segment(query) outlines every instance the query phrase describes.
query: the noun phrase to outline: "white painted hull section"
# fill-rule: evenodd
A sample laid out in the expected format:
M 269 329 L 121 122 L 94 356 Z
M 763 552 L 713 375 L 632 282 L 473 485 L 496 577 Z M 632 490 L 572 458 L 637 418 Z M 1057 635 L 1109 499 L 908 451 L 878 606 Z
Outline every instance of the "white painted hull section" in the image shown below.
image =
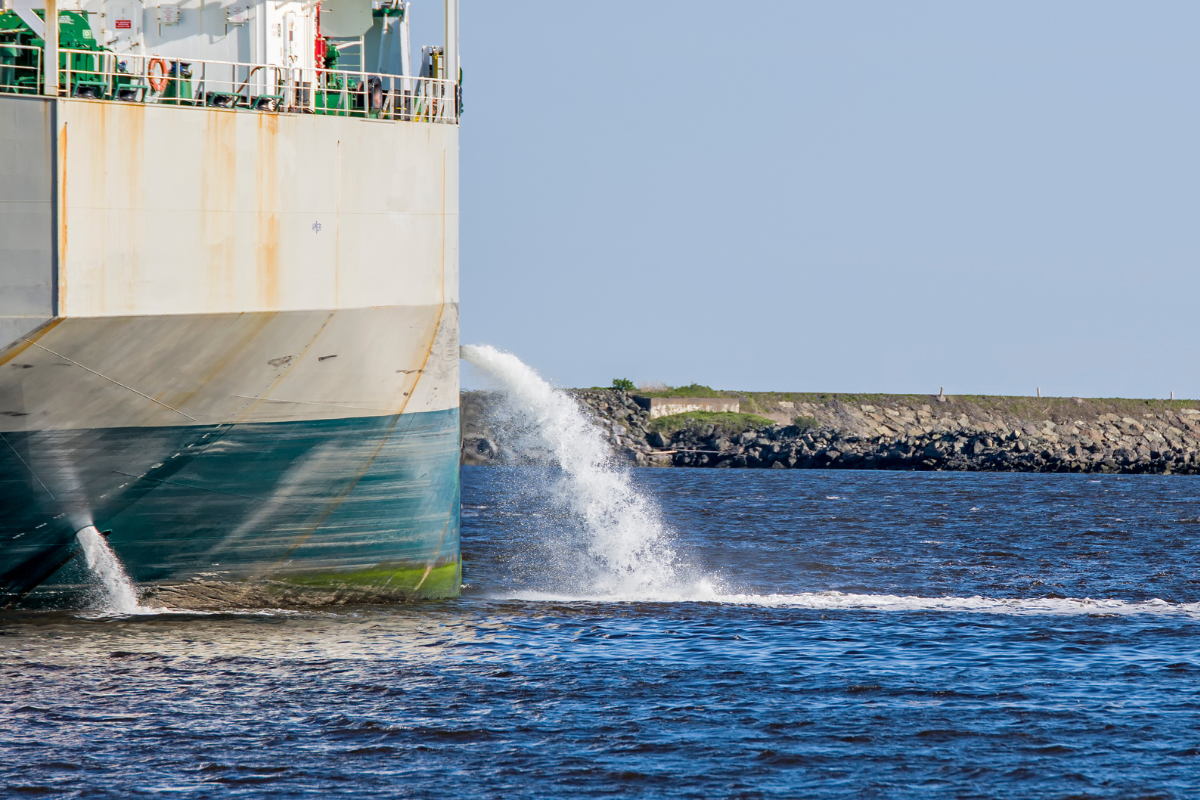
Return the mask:
M 0 432 L 73 429 L 228 424 L 369 417 L 442 410 L 458 407 L 458 361 L 457 308 L 449 304 L 345 310 L 232 314 L 71 318 L 54 321 L 0 354 Z
M 13 96 L 0 99 L 0 282 L 0 389 L 0 431 L 261 422 L 393 415 L 458 407 L 458 192 L 457 126 Z
M 457 303 L 457 128 L 453 126 L 294 115 L 255 114 L 215 109 L 170 108 L 75 100 L 60 102 L 58 122 L 62 203 L 59 286 L 61 316 L 218 313 Z
M 152 106 L 97 101 L 0 96 L 0 286 L 0 334 L 6 320 L 78 316 L 191 314 L 453 304 L 458 302 L 458 126 L 305 115 L 275 115 L 206 108 Z

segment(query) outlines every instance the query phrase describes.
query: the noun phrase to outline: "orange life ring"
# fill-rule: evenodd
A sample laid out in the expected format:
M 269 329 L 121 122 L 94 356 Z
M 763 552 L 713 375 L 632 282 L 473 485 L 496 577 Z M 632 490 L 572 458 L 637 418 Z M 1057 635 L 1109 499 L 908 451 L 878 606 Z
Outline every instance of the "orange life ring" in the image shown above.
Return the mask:
M 147 67 L 147 79 L 152 89 L 157 92 L 161 92 L 165 90 L 168 84 L 169 67 L 164 59 L 158 57 L 151 59 Z M 155 77 L 154 72 L 156 65 L 159 67 L 159 77 Z

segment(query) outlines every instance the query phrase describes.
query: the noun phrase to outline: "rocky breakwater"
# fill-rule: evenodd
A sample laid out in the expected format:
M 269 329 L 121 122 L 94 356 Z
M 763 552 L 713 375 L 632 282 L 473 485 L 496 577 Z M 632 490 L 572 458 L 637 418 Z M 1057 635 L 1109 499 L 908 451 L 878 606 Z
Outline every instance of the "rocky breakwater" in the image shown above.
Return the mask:
M 795 468 L 1122 473 L 1200 473 L 1200 404 L 1180 401 L 1061 398 L 798 394 L 740 394 L 742 408 L 760 415 L 757 425 L 745 424 L 751 417 L 715 422 L 700 413 L 652 420 L 627 392 L 611 390 L 576 390 L 571 392 L 592 414 L 619 454 L 634 464 L 653 466 L 741 468 Z M 487 426 L 488 399 L 479 393 L 464 396 L 464 463 L 520 463 L 534 458 L 507 447 L 504 429 Z M 763 419 L 791 419 L 791 425 Z
M 775 425 L 742 431 L 723 430 L 716 426 L 685 425 L 661 444 L 673 450 L 672 462 L 675 466 L 1049 472 L 1200 473 L 1200 410 L 1162 401 L 1093 401 L 1058 398 L 926 398 L 924 403 L 906 397 L 890 401 L 799 403 L 797 409 L 812 413 L 790 425 Z

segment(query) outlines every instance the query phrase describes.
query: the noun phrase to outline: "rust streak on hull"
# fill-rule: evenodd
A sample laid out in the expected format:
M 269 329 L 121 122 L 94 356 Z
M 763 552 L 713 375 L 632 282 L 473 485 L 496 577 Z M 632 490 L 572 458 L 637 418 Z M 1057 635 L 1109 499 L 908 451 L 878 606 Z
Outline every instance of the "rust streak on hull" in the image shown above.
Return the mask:
M 278 117 L 271 115 L 260 115 L 257 120 L 256 202 L 256 263 L 257 293 L 262 309 L 273 310 L 279 306 L 280 257 L 279 248 L 279 193 L 277 169 L 278 139 Z
M 57 262 L 58 266 L 56 300 L 55 307 L 51 310 L 58 315 L 66 305 L 68 284 L 64 268 L 68 258 L 68 208 L 67 204 L 68 190 L 68 125 L 64 123 L 58 141 L 58 195 L 57 199 L 58 209 L 58 245 Z
M 201 177 L 201 244 L 206 254 L 209 299 L 210 307 L 217 308 L 233 304 L 236 297 L 235 275 L 236 257 L 236 220 L 235 216 L 237 185 L 236 122 L 235 112 L 214 112 L 206 114 L 204 146 L 204 171 Z

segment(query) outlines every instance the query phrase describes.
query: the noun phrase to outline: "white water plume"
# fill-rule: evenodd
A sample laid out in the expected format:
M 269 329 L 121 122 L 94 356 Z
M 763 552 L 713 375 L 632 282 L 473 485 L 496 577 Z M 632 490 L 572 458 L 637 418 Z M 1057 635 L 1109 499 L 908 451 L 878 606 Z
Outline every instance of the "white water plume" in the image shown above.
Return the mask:
M 669 541 L 670 537 L 653 504 L 632 485 L 628 471 L 616 463 L 605 437 L 572 397 L 552 387 L 520 359 L 489 346 L 462 346 L 462 357 L 491 376 L 500 386 L 509 420 L 517 422 L 520 448 L 526 452 L 541 451 L 562 473 L 552 492 L 552 502 L 565 511 L 579 529 L 582 547 L 559 556 L 560 566 L 566 566 L 564 579 L 592 598 L 634 595 L 643 600 L 678 594 L 686 583 L 683 566 Z
M 105 598 L 104 611 L 120 614 L 134 614 L 145 610 L 139 604 L 134 586 L 106 539 L 94 526 L 87 526 L 78 531 L 76 535 L 82 546 L 87 566 L 99 580 L 103 588 Z

